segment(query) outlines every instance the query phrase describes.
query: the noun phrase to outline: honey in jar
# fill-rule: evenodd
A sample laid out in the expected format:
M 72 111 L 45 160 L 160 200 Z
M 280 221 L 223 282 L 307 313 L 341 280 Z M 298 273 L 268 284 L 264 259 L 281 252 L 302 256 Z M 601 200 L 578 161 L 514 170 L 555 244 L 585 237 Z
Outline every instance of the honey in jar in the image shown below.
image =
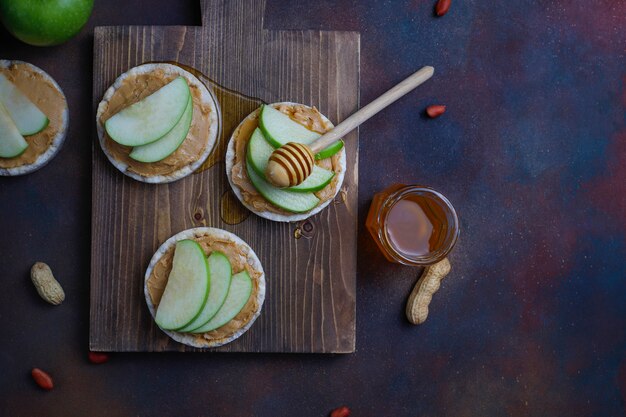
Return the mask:
M 458 220 L 455 210 L 445 196 L 430 188 L 421 186 L 396 184 L 375 195 L 372 202 L 366 223 L 367 228 L 382 252 L 389 261 L 409 265 L 427 265 L 438 262 L 448 254 L 454 245 L 458 236 Z

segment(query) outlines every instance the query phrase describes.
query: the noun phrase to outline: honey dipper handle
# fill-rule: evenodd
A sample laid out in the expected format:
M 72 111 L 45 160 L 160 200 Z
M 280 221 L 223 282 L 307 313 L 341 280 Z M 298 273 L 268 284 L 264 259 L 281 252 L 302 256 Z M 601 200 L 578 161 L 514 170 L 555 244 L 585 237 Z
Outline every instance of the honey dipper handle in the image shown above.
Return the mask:
M 358 111 L 350 116 L 330 131 L 319 138 L 310 145 L 311 151 L 315 154 L 342 138 L 345 135 L 388 106 L 432 77 L 434 72 L 434 68 L 430 66 L 425 66 L 370 103 L 362 108 Z

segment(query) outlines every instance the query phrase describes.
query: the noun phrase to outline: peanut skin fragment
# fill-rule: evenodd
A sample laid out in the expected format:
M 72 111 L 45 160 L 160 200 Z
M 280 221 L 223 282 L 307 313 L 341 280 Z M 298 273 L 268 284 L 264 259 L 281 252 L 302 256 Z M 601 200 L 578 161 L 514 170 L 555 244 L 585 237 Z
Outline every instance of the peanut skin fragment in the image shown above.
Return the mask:
M 426 111 L 427 115 L 431 118 L 436 118 L 440 116 L 445 113 L 446 109 L 446 105 L 431 105 L 426 108 Z
M 54 277 L 50 268 L 48 265 L 42 262 L 36 262 L 31 269 L 31 279 L 39 295 L 50 304 L 57 305 L 61 304 L 65 298 L 65 294 L 62 287 Z
M 438 0 L 436 4 L 435 11 L 436 15 L 440 17 L 444 15 L 448 12 L 449 9 L 451 4 L 451 0 Z
M 409 321 L 414 324 L 420 324 L 426 321 L 429 311 L 428 307 L 431 301 L 433 295 L 440 287 L 440 282 L 451 270 L 449 259 L 445 258 L 437 263 L 436 263 L 425 268 L 423 273 L 413 289 L 409 297 L 406 308 L 406 314 Z
M 44 371 L 38 368 L 33 368 L 31 372 L 32 377 L 37 385 L 43 389 L 48 391 L 53 389 L 54 385 L 53 381 L 50 375 Z
M 331 412 L 330 417 L 348 417 L 351 415 L 351 411 L 348 407 L 344 406 L 343 406 L 336 409 Z

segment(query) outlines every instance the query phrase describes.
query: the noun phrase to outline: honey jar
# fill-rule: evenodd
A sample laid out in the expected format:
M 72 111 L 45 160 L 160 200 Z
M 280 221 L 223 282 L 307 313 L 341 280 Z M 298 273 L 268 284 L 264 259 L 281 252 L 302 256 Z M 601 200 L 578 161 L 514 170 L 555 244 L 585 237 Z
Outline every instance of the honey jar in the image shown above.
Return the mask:
M 394 184 L 383 191 L 375 195 L 372 201 L 365 225 L 384 255 L 389 261 L 406 265 L 420 266 L 433 264 L 443 259 L 451 250 L 455 244 L 459 234 L 458 218 L 455 210 L 449 200 L 440 193 L 431 188 L 417 185 Z

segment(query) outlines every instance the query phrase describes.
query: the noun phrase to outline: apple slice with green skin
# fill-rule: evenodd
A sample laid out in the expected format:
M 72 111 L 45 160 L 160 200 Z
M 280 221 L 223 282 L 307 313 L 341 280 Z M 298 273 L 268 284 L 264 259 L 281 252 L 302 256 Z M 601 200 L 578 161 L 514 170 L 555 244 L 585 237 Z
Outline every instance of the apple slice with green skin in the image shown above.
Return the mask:
M 156 162 L 164 159 L 176 151 L 186 138 L 190 128 L 193 115 L 193 102 L 190 95 L 187 106 L 181 118 L 174 128 L 161 138 L 154 142 L 142 146 L 134 147 L 129 156 L 133 159 L 144 163 Z
M 219 310 L 211 320 L 199 328 L 193 331 L 193 333 L 204 333 L 221 327 L 231 321 L 244 307 L 249 299 L 252 292 L 252 281 L 248 273 L 245 270 L 241 272 L 233 275 L 229 291 L 223 304 Z
M 248 142 L 246 155 L 248 162 L 258 175 L 259 175 L 265 179 L 265 171 L 270 157 L 275 148 L 270 145 L 259 128 L 256 128 L 253 132 Z
M 334 171 L 327 170 L 316 165 L 314 165 L 311 173 L 301 184 L 291 187 L 285 189 L 286 191 L 290 191 L 303 193 L 312 192 L 316 192 L 322 189 L 328 185 L 334 177 L 335 175 Z
M 13 158 L 22 154 L 27 149 L 28 144 L 24 138 L 20 133 L 17 127 L 10 116 L 8 112 L 2 103 L 0 103 L 0 157 L 5 158 Z
M 287 211 L 294 213 L 304 213 L 309 211 L 316 207 L 320 201 L 313 193 L 297 192 L 289 191 L 275 187 L 270 184 L 257 174 L 255 170 L 247 162 L 247 173 L 253 185 L 265 199 L 274 205 Z
M 247 161 L 259 176 L 265 179 L 265 171 L 270 157 L 274 149 L 264 137 L 260 129 L 258 127 L 253 133 L 248 143 L 247 152 Z M 305 192 L 315 192 L 320 190 L 330 183 L 335 174 L 333 171 L 327 170 L 314 164 L 312 172 L 303 183 L 293 187 L 285 188 L 286 191 Z
M 105 128 L 109 136 L 115 141 L 122 145 L 129 146 L 139 146 L 154 142 L 160 139 L 176 126 L 186 109 L 190 95 L 190 89 L 184 77 L 178 77 L 152 94 L 120 111 L 105 122 Z
M 295 122 L 287 115 L 269 105 L 262 105 L 259 121 L 259 125 L 265 136 L 272 146 L 277 148 L 289 142 L 297 142 L 307 144 L 311 143 L 322 135 L 318 133 L 310 130 L 299 123 Z
M 208 258 L 209 274 L 211 279 L 209 295 L 202 311 L 190 324 L 178 330 L 180 332 L 190 332 L 202 326 L 214 317 L 223 304 L 229 291 L 232 277 L 232 269 L 230 261 L 223 253 L 215 251 L 211 253 Z
M 293 142 L 302 143 L 308 145 L 321 136 L 319 133 L 310 130 L 298 123 L 294 121 L 287 115 L 269 105 L 262 105 L 259 121 L 259 125 L 263 134 L 267 140 L 274 148 L 278 148 L 289 142 Z M 316 155 L 316 159 L 324 159 L 333 155 L 343 148 L 343 141 L 338 141 L 326 148 Z
M 193 321 L 201 312 L 206 302 L 210 286 L 210 277 L 207 259 L 200 245 L 192 240 L 183 240 L 176 243 L 175 251 L 171 271 L 168 278 L 167 284 L 157 310 L 155 321 L 162 329 L 173 330 L 183 328 Z
M 341 150 L 344 146 L 344 142 L 345 141 L 341 140 L 333 144 L 324 149 L 315 155 L 315 159 L 320 160 L 325 159 L 331 157 Z
M 0 74 L 0 103 L 4 104 L 7 111 L 21 135 L 27 136 L 35 134 L 43 130 L 48 126 L 49 120 L 45 114 L 25 95 L 10 81 L 2 74 Z

